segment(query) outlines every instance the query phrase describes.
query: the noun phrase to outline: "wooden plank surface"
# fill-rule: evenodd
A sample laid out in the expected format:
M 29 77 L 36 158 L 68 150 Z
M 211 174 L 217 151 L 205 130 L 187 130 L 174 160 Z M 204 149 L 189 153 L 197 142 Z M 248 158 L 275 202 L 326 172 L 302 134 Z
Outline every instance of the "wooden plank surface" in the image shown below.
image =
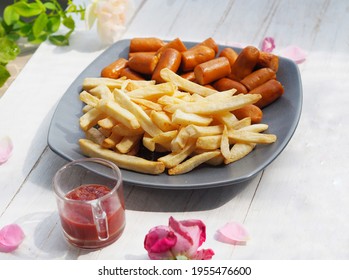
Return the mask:
M 258 45 L 265 36 L 275 36 L 277 52 L 290 45 L 297 45 L 308 52 L 307 61 L 299 66 L 302 77 L 304 98 L 301 120 L 294 136 L 282 154 L 265 170 L 249 181 L 229 187 L 198 190 L 176 191 L 159 190 L 125 185 L 127 225 L 121 239 L 103 250 L 91 251 L 79 250 L 67 245 L 63 239 L 51 185 L 52 175 L 66 162 L 47 148 L 47 135 L 51 117 L 59 99 L 76 76 L 96 57 L 104 50 L 99 44 L 89 44 L 96 39 L 95 35 L 82 30 L 73 34 L 71 47 L 58 48 L 45 43 L 40 46 L 11 86 L 0 100 L 0 136 L 9 135 L 13 140 L 15 149 L 13 155 L 7 163 L 0 166 L 0 227 L 6 224 L 16 222 L 22 226 L 26 234 L 24 242 L 18 250 L 11 254 L 0 254 L 0 259 L 147 259 L 143 245 L 144 236 L 151 227 L 166 223 L 171 215 L 178 219 L 200 218 L 207 224 L 207 239 L 203 248 L 213 248 L 216 253 L 215 259 L 349 259 L 349 226 L 346 220 L 349 214 L 349 197 L 347 163 L 349 153 L 347 148 L 349 112 L 347 108 L 349 83 L 348 44 L 349 4 L 345 1 L 316 0 L 312 1 L 155 1 L 136 1 L 135 16 L 124 34 L 124 38 L 152 36 L 168 39 L 179 37 L 184 40 L 199 41 L 211 36 L 219 43 L 228 44 Z M 215 231 L 229 221 L 238 221 L 245 225 L 251 236 L 246 246 L 233 246 L 218 242 L 215 237 Z

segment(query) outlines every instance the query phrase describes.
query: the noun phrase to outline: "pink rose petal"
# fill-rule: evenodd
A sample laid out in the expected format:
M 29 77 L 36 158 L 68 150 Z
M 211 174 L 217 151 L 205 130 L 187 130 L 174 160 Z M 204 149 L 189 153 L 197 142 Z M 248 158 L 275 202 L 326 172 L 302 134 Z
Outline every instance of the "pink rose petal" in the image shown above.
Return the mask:
M 269 52 L 269 53 L 273 51 L 275 47 L 275 42 L 273 37 L 265 37 L 262 41 L 261 46 L 261 50 L 265 52 Z
M 232 244 L 234 245 L 245 244 L 248 239 L 249 239 L 249 235 L 247 231 L 244 226 L 236 222 L 229 222 L 217 231 L 217 240 L 226 243 Z
M 18 248 L 18 247 L 22 242 L 24 238 L 24 233 L 20 227 L 16 224 L 11 224 L 4 227 L 0 230 L 0 252 L 4 252 L 6 253 L 11 252 Z
M 297 46 L 293 45 L 292 45 L 290 46 L 289 46 L 284 49 L 280 50 L 280 54 L 279 55 L 290 59 L 294 61 L 295 63 L 299 64 L 305 61 L 306 59 L 307 54 L 306 51 L 303 50 Z
M 12 153 L 13 147 L 13 145 L 11 139 L 7 136 L 6 136 L 0 139 L 0 165 L 6 162 L 10 157 Z

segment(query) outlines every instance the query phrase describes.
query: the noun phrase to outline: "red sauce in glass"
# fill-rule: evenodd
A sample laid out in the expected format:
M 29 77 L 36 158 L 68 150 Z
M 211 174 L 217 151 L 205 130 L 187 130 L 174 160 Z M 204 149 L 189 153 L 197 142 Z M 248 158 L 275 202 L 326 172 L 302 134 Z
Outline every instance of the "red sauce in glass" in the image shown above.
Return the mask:
M 83 247 L 88 247 L 93 248 L 109 244 L 116 240 L 121 234 L 125 224 L 125 210 L 123 201 L 119 201 L 117 194 L 116 194 L 102 200 L 101 204 L 103 209 L 107 215 L 107 221 L 109 234 L 109 238 L 106 240 L 99 240 L 97 229 L 93 219 L 92 209 L 89 204 L 79 203 L 73 203 L 65 202 L 64 215 L 61 216 L 61 221 L 63 229 L 75 245 Z M 92 184 L 78 187 L 67 194 L 65 197 L 77 201 L 88 201 L 100 198 L 104 196 L 110 192 L 110 189 L 105 186 Z

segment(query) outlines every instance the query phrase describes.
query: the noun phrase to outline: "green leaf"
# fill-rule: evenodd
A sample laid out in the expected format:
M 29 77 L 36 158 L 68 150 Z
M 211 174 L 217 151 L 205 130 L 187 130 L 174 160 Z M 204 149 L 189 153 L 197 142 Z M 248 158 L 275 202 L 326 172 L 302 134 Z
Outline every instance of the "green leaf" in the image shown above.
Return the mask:
M 59 28 L 61 23 L 61 19 L 60 16 L 50 16 L 48 19 L 47 27 L 47 31 L 51 33 L 53 33 L 57 32 Z
M 51 35 L 53 36 L 49 36 L 49 41 L 53 44 L 59 46 L 67 46 L 69 45 L 69 41 L 67 37 L 63 35 Z
M 75 27 L 75 23 L 73 19 L 71 18 L 73 17 L 68 17 L 63 20 L 63 25 L 67 27 L 68 28 L 73 30 Z
M 34 37 L 39 37 L 44 30 L 45 30 L 47 22 L 48 22 L 48 18 L 46 14 L 44 13 L 42 13 L 35 19 L 32 30 L 33 32 Z
M 45 4 L 44 2 L 44 7 L 45 5 L 46 9 L 51 10 L 57 10 L 57 8 L 54 3 L 50 2 L 46 2 Z
M 39 3 L 34 2 L 29 4 L 24 2 L 15 2 L 17 3 L 13 4 L 13 7 L 17 13 L 21 16 L 26 17 L 30 17 L 38 15 L 45 11 L 44 8 L 44 6 L 39 4 Z
M 0 37 L 4 37 L 6 33 L 6 31 L 2 24 L 1 23 L 0 21 Z
M 9 5 L 4 9 L 4 13 L 3 14 L 4 20 L 7 25 L 11 25 L 15 22 L 19 20 L 20 16 L 19 15 L 15 10 L 13 6 L 14 5 Z
M 10 74 L 6 68 L 5 66 L 1 65 L 0 66 L 0 87 L 2 87 L 10 76 Z
M 20 50 L 17 44 L 11 40 L 5 37 L 1 38 L 0 39 L 0 63 L 5 64 L 6 64 L 10 61 L 15 59 L 20 52 Z
M 25 37 L 27 37 L 28 36 L 31 31 L 32 33 L 32 25 L 28 24 L 25 25 L 24 25 L 20 28 L 19 32 L 20 36 Z

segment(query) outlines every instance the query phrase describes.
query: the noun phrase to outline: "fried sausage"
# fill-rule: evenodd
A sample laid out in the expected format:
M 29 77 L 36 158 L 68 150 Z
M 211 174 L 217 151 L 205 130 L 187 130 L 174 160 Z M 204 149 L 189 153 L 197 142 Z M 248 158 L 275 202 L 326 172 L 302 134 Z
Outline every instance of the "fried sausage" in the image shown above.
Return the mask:
M 241 80 L 252 72 L 258 61 L 259 57 L 259 50 L 255 47 L 251 46 L 247 46 L 240 52 L 234 63 L 232 67 L 231 73 L 232 74 L 228 77 L 234 80 L 239 81 Z
M 243 107 L 233 111 L 232 112 L 239 120 L 243 119 L 247 117 L 251 118 L 251 123 L 253 124 L 260 123 L 262 119 L 263 115 L 263 113 L 261 109 L 257 106 L 253 104 L 248 104 L 250 105 L 246 105 Z
M 208 38 L 202 42 L 198 44 L 191 48 L 195 48 L 199 46 L 206 46 L 214 50 L 215 52 L 215 54 L 217 54 L 219 49 L 217 44 L 214 40 L 214 39 L 210 37 L 211 38 Z
M 186 51 L 182 52 L 182 56 L 181 69 L 184 72 L 191 71 L 199 64 L 210 60 L 214 58 L 215 56 L 215 52 L 213 49 L 206 46 L 200 45 L 202 46 L 197 46 Z
M 123 69 L 122 69 L 120 73 L 120 77 L 126 77 L 127 79 L 136 80 L 145 80 L 145 78 L 138 73 L 134 71 L 127 67 Z
M 163 68 L 167 68 L 174 72 L 177 72 L 181 63 L 181 53 L 175 49 L 170 48 L 166 48 L 163 52 L 152 75 L 152 80 L 154 80 L 158 83 L 161 83 L 165 81 L 160 77 L 160 72 Z
M 120 73 L 122 69 L 123 69 L 127 66 L 128 60 L 124 58 L 120 58 L 116 60 L 102 69 L 101 73 L 101 77 L 104 77 L 116 79 L 120 77 Z
M 263 68 L 266 67 L 272 69 L 275 73 L 278 71 L 279 63 L 279 57 L 276 55 L 271 53 L 265 52 L 260 52 L 258 61 L 256 66 L 259 68 Z
M 195 80 L 195 75 L 193 71 L 185 73 L 184 73 L 180 75 L 181 77 L 190 81 L 194 82 Z
M 132 52 L 131 54 L 131 51 L 128 55 L 128 59 L 129 59 L 135 55 L 135 54 L 139 54 L 137 55 L 142 54 L 150 54 L 154 55 L 157 53 L 155 52 Z
M 225 78 L 222 78 L 213 83 L 213 87 L 217 90 L 220 91 L 224 91 L 228 90 L 233 89 L 233 88 L 237 90 L 237 93 L 241 93 L 245 94 L 248 92 L 245 86 L 242 84 L 236 81 L 223 77 Z
M 194 68 L 195 77 L 197 82 L 202 85 L 205 85 L 224 77 L 230 74 L 231 70 L 231 68 L 228 59 L 224 57 L 219 57 L 203 63 L 202 63 L 198 65 Z
M 149 38 L 134 38 L 130 40 L 129 52 L 131 53 L 134 52 L 155 52 L 165 45 L 165 44 L 161 39 L 152 37 L 147 37 Z
M 240 81 L 249 91 L 263 84 L 267 81 L 271 79 L 276 79 L 276 74 L 272 69 L 268 68 L 261 68 L 261 69 L 254 71 L 250 74 Z
M 249 93 L 254 94 L 254 93 L 259 94 L 263 97 L 254 104 L 260 108 L 263 108 L 276 100 L 280 97 L 281 97 L 284 92 L 284 89 L 281 83 L 275 79 L 271 79 L 262 85 L 250 91 Z
M 156 54 L 156 55 L 159 59 L 161 55 L 164 50 L 168 48 L 176 49 L 177 51 L 182 52 L 187 50 L 187 48 L 184 44 L 179 38 L 175 38 L 175 39 L 169 42 L 159 49 Z
M 136 53 L 129 59 L 128 66 L 130 69 L 142 74 L 151 75 L 152 75 L 153 72 L 158 62 L 158 60 L 157 56 L 151 53 L 143 52 L 139 52 L 141 53 Z
M 220 52 L 219 57 L 226 57 L 229 61 L 229 62 L 232 67 L 235 62 L 238 56 L 238 53 L 234 50 L 231 48 L 225 48 Z

